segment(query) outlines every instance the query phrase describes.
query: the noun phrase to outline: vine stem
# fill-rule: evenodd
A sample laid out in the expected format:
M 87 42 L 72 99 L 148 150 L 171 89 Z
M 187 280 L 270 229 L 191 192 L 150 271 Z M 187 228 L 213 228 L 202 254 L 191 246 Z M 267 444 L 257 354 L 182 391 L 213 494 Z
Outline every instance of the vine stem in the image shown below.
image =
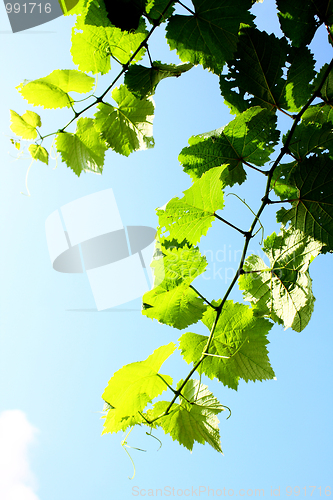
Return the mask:
M 243 164 L 244 164 L 252 169 L 253 169 L 266 176 L 268 175 L 268 171 L 265 171 L 261 170 L 253 165 L 249 163 L 243 159 L 241 160 Z
M 269 196 L 271 181 L 275 170 L 284 156 L 289 153 L 289 146 L 297 125 L 301 119 L 302 116 L 315 99 L 315 98 L 320 96 L 320 92 L 329 74 L 333 67 L 333 58 L 325 71 L 322 81 L 316 90 L 301 110 L 294 118 L 294 122 L 287 136 L 285 143 L 271 168 L 268 172 L 268 176 L 265 191 L 260 208 L 256 214 L 249 230 L 245 235 L 245 242 L 242 254 L 238 268 L 229 287 L 228 288 L 220 304 L 216 310 L 216 316 L 210 332 L 210 334 L 205 347 L 200 358 L 191 370 L 175 393 L 170 403 L 164 413 L 156 418 L 161 418 L 169 413 L 174 403 L 181 393 L 182 390 L 195 372 L 199 367 L 207 355 L 213 339 L 216 327 L 224 305 L 240 275 L 244 273 L 243 268 L 249 244 L 254 232 L 256 226 L 265 207 L 270 204 Z

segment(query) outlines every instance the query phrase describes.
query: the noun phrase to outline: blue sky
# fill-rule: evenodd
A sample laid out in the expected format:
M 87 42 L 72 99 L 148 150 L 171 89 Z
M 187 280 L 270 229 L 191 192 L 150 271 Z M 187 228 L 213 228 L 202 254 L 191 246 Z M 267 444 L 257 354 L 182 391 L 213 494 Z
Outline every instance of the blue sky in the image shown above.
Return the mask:
M 301 334 L 275 326 L 269 336 L 270 357 L 277 379 L 261 383 L 241 382 L 237 393 L 209 380 L 208 386 L 218 399 L 232 409 L 231 419 L 220 418 L 221 439 L 224 457 L 209 447 L 195 444 L 192 454 L 161 431 L 155 432 L 164 445 L 157 452 L 158 442 L 145 434 L 145 429 L 134 429 L 128 441 L 129 445 L 148 451 L 130 450 L 136 466 L 136 477 L 129 481 L 133 471 L 131 463 L 121 446 L 122 434 L 102 436 L 101 395 L 111 375 L 125 364 L 146 358 L 158 346 L 177 340 L 183 332 L 161 325 L 142 316 L 140 298 L 107 311 L 97 312 L 86 275 L 62 274 L 52 270 L 45 237 L 45 221 L 50 214 L 65 204 L 89 194 L 112 187 L 124 225 L 157 226 L 156 209 L 191 185 L 190 179 L 182 170 L 176 158 L 190 136 L 226 125 L 232 119 L 219 94 L 218 77 L 198 67 L 176 79 L 167 79 L 160 83 L 155 96 L 154 149 L 132 154 L 129 159 L 108 151 L 103 175 L 85 174 L 78 179 L 63 163 L 33 164 L 28 180 L 31 197 L 23 195 L 29 159 L 15 159 L 16 151 L 10 143 L 9 108 L 21 114 L 30 108 L 14 88 L 21 82 L 45 76 L 55 69 L 74 69 L 70 54 L 70 30 L 75 18 L 60 18 L 31 30 L 12 34 L 4 6 L 0 8 L 1 66 L 2 70 L 0 110 L 1 200 L 1 267 L 0 412 L 16 410 L 13 414 L 0 413 L 0 426 L 5 426 L 6 446 L 11 449 L 10 428 L 25 428 L 20 451 L 26 460 L 20 469 L 30 471 L 30 479 L 19 473 L 12 476 L 28 486 L 29 492 L 13 500 L 128 499 L 166 487 L 171 496 L 195 492 L 203 498 L 220 495 L 229 496 L 264 489 L 266 497 L 273 496 L 271 489 L 280 488 L 280 497 L 288 497 L 286 487 L 300 488 L 300 497 L 310 496 L 310 486 L 317 486 L 311 497 L 325 496 L 325 487 L 332 486 L 332 326 L 333 317 L 331 293 L 333 278 L 331 256 L 320 256 L 310 265 L 316 304 L 311 322 Z M 231 279 L 231 269 L 238 267 L 234 257 L 242 247 L 242 237 L 218 222 L 199 246 L 209 255 L 206 279 L 200 278 L 196 287 L 213 299 L 221 298 Z M 249 171 L 249 182 L 235 190 L 255 211 L 259 203 L 258 192 L 263 193 L 261 174 Z M 266 0 L 255 7 L 260 28 L 279 33 L 272 0 Z M 224 217 L 248 225 L 253 217 L 235 197 L 228 196 Z M 55 131 L 68 121 L 69 112 L 40 110 L 44 131 Z M 162 34 L 156 35 L 152 45 L 152 57 L 167 62 L 178 62 L 176 54 L 169 51 Z M 164 365 L 162 371 L 177 380 L 185 376 L 189 368 L 176 353 Z M 332 57 L 323 31 L 319 31 L 312 49 L 319 59 L 318 68 Z M 268 206 L 263 218 L 266 236 L 279 229 Z M 99 78 L 98 87 L 102 91 L 117 73 L 116 65 L 110 74 Z M 259 237 L 249 250 L 260 252 Z M 232 299 L 241 300 L 241 293 L 235 289 Z M 189 329 L 200 333 L 200 326 L 194 326 Z M 0 453 L 0 463 L 8 456 Z M 220 258 L 225 249 L 226 261 Z

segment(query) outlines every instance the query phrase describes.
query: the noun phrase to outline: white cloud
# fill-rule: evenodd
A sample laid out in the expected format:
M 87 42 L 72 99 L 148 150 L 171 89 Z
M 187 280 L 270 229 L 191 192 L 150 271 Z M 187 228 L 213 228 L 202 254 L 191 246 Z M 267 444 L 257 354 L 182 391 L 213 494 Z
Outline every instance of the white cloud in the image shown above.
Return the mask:
M 27 419 L 25 413 L 19 410 L 8 410 L 0 413 L 0 496 L 1 500 L 40 500 L 35 493 L 36 487 L 36 481 L 30 469 L 28 454 L 28 447 L 34 442 L 37 429 L 32 426 Z

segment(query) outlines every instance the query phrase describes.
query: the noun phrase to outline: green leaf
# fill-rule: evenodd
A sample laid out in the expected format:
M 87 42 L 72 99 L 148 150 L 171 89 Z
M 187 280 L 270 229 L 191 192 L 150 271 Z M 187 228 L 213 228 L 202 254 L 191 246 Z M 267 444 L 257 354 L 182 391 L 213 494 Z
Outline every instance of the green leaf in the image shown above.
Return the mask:
M 223 209 L 224 203 L 222 188 L 224 183 L 219 179 L 225 167 L 221 166 L 210 169 L 188 189 L 184 192 L 184 196 L 180 199 L 176 197 L 169 201 L 164 209 L 158 209 L 157 214 L 159 218 L 160 234 L 170 232 L 170 238 L 174 238 L 180 242 L 185 239 L 191 244 L 195 244 L 199 242 L 202 235 L 206 234 L 214 219 L 215 219 L 215 211 Z
M 199 321 L 206 309 L 202 299 L 197 297 L 197 293 L 186 284 L 181 285 L 175 288 L 169 288 L 169 283 L 164 283 L 143 295 L 143 307 L 142 314 L 152 319 L 156 319 L 161 323 L 180 329 L 186 328 L 190 325 Z
M 314 75 L 314 63 L 313 56 L 307 48 L 298 49 L 289 47 L 285 38 L 279 39 L 273 34 L 269 35 L 256 29 L 248 28 L 242 30 L 237 50 L 234 59 L 228 62 L 229 73 L 220 76 L 220 88 L 226 104 L 231 108 L 231 112 L 238 114 L 250 107 L 258 105 L 269 110 L 284 109 L 295 111 L 301 108 L 307 101 L 311 94 L 310 82 Z M 287 79 L 283 78 L 283 71 L 287 72 Z
M 35 139 L 37 136 L 37 132 L 36 127 L 41 127 L 41 121 L 40 116 L 36 113 L 28 110 L 21 116 L 13 110 L 10 110 L 11 119 L 11 123 L 10 127 L 13 132 L 24 139 Z
M 147 96 L 153 95 L 159 82 L 165 78 L 170 77 L 179 77 L 183 73 L 191 69 L 194 66 L 190 63 L 178 65 L 172 64 L 163 64 L 159 61 L 154 61 L 152 67 L 148 68 L 141 65 L 132 65 L 125 74 L 125 83 L 128 88 L 136 97 L 141 99 Z
M 331 69 L 324 83 L 321 88 L 320 93 L 322 99 L 328 104 L 332 104 L 333 98 L 333 69 Z M 315 88 L 317 88 L 321 83 L 323 79 L 324 75 L 328 68 L 328 64 L 326 63 L 321 69 L 318 73 L 314 83 Z
M 290 327 L 297 332 L 302 331 L 308 323 L 312 314 L 315 300 L 312 293 L 311 280 L 308 271 L 309 264 L 319 254 L 322 244 L 301 231 L 291 228 L 277 235 L 274 233 L 265 240 L 263 250 L 269 258 L 270 266 L 266 265 L 262 259 L 256 255 L 250 256 L 246 261 L 244 267 L 245 274 L 239 278 L 240 289 L 244 291 L 244 299 L 251 302 L 255 315 L 265 315 L 284 325 L 285 329 Z
M 237 390 L 240 378 L 249 381 L 272 379 L 274 374 L 269 361 L 266 345 L 268 344 L 267 335 L 272 325 L 269 321 L 263 318 L 254 317 L 253 312 L 249 307 L 242 304 L 227 301 L 224 305 L 215 329 L 213 339 L 209 347 L 209 355 L 206 355 L 198 368 L 199 374 L 203 373 L 212 379 L 215 377 L 228 387 Z M 187 332 L 180 339 L 180 348 L 186 362 L 196 364 L 200 359 L 207 345 L 208 336 Z M 216 318 L 216 312 L 209 308 L 202 318 L 203 323 L 211 330 Z M 221 301 L 214 301 L 212 305 L 219 305 Z
M 94 126 L 94 120 L 90 118 L 79 118 L 77 122 L 77 128 L 75 133 L 58 133 L 56 137 L 56 145 L 57 149 L 61 154 L 62 160 L 66 162 L 67 166 L 71 168 L 78 177 L 82 171 L 90 171 L 96 173 L 102 173 L 104 162 L 104 155 L 107 148 L 105 144 L 100 137 L 99 133 Z
M 78 15 L 83 13 L 89 3 L 89 0 L 60 0 L 59 3 L 64 14 L 64 16 L 73 15 Z
M 326 104 L 323 100 L 321 104 L 310 106 L 304 113 L 302 117 L 302 122 L 307 123 L 317 123 L 321 124 L 329 122 L 333 123 L 333 99 L 330 104 Z
M 299 196 L 297 187 L 294 178 L 294 174 L 298 172 L 298 163 L 304 160 L 308 154 L 313 154 L 320 155 L 327 151 L 332 155 L 333 153 L 333 133 L 331 123 L 326 123 L 320 124 L 317 120 L 313 120 L 307 119 L 298 124 L 295 129 L 290 143 L 288 147 L 290 153 L 294 156 L 297 161 L 292 163 L 279 165 L 274 172 L 271 184 L 276 194 L 283 200 L 288 199 L 293 200 L 297 200 Z M 283 137 L 283 143 L 285 144 L 288 134 Z
M 161 19 L 161 23 L 165 21 L 171 16 L 174 11 L 174 5 L 176 2 L 176 0 L 170 4 L 170 0 L 148 0 L 146 7 L 146 12 L 148 15 L 148 19 L 151 23 L 160 19 Z M 168 5 L 167 11 L 165 10 Z
M 35 106 L 42 106 L 49 109 L 58 108 L 69 107 L 73 101 L 68 94 L 68 92 L 86 93 L 90 91 L 94 84 L 94 79 L 86 74 L 76 70 L 56 70 L 46 77 L 38 79 L 33 81 L 21 83 L 17 88 L 23 97 L 31 104 Z
M 318 157 L 314 156 L 307 158 L 297 164 L 290 177 L 291 181 L 298 190 L 298 197 L 291 202 L 292 207 L 288 210 L 283 208 L 277 212 L 277 220 L 286 225 L 290 220 L 291 226 L 295 229 L 299 229 L 316 240 L 320 241 L 324 246 L 323 252 L 329 251 L 333 251 L 333 161 L 328 155 L 324 154 Z
M 184 246 L 174 245 L 175 246 L 168 245 L 169 241 L 165 241 L 162 239 L 156 241 L 155 251 L 155 255 L 151 264 L 154 274 L 154 287 L 162 283 L 163 281 L 173 288 L 183 284 L 191 284 L 195 278 L 205 271 L 207 264 L 206 256 L 202 256 L 198 247 L 193 247 L 187 244 L 186 240 Z
M 203 173 L 214 167 L 227 164 L 230 175 L 226 174 L 223 178 L 224 182 L 231 186 L 236 182 L 240 184 L 246 180 L 246 174 L 242 165 L 244 161 L 260 166 L 265 165 L 279 138 L 279 133 L 276 129 L 276 115 L 258 106 L 249 109 L 237 117 L 226 126 L 206 134 L 190 137 L 189 142 L 190 146 L 183 149 L 178 158 L 185 171 L 195 180 L 201 177 Z
M 185 328 L 191 324 L 196 323 L 202 316 L 206 308 L 201 298 L 198 298 L 197 294 L 190 286 L 194 279 L 205 271 L 207 264 L 206 258 L 201 255 L 198 248 L 185 245 L 182 247 L 168 247 L 158 242 L 157 248 L 161 252 L 156 252 L 155 257 L 151 265 L 154 270 L 154 288 L 143 296 L 143 309 L 142 314 L 152 319 L 156 319 L 161 323 L 169 325 L 179 329 Z
M 219 421 L 216 415 L 225 409 L 208 389 L 205 385 L 201 384 L 198 380 L 189 380 L 182 390 L 182 395 L 185 397 L 180 397 L 180 404 L 175 403 L 169 413 L 155 421 L 155 424 L 161 427 L 165 433 L 170 435 L 174 441 L 176 440 L 182 445 L 191 451 L 195 441 L 202 444 L 208 443 L 217 451 L 222 453 L 219 429 L 218 425 Z M 148 411 L 147 416 L 151 420 L 164 414 L 170 403 L 166 401 L 160 401 L 155 404 L 153 409 Z M 182 379 L 176 386 L 181 387 Z
M 300 111 L 310 98 L 312 94 L 313 90 L 310 84 L 315 75 L 313 55 L 307 47 L 297 48 L 293 47 L 289 49 L 287 60 L 289 67 L 283 95 L 281 98 L 281 107 L 285 107 L 290 112 L 294 113 Z M 282 102 L 285 98 L 285 104 Z
M 271 188 L 273 188 L 275 192 L 282 200 L 289 199 L 296 199 L 298 195 L 298 191 L 292 179 L 292 174 L 293 170 L 297 167 L 297 162 L 293 162 L 288 164 L 280 164 L 274 171 L 273 176 L 271 182 Z
M 41 145 L 31 144 L 28 149 L 33 159 L 39 160 L 46 164 L 48 164 L 48 155 L 49 157 L 47 150 L 43 147 Z
M 141 20 L 138 29 L 133 33 L 129 33 L 113 26 L 107 17 L 107 12 L 103 3 L 93 0 L 90 4 L 88 11 L 86 15 L 78 16 L 76 24 L 73 29 L 72 34 L 72 45 L 71 52 L 74 63 L 78 66 L 81 71 L 105 74 L 111 69 L 110 60 L 111 55 L 122 64 L 127 64 L 130 59 L 145 39 L 148 34 L 143 20 Z M 144 55 L 145 49 L 141 48 L 131 62 L 133 63 L 139 61 Z
M 305 112 L 302 117 L 302 121 L 306 123 L 312 122 L 316 122 L 322 124 L 329 121 L 333 123 L 333 70 L 331 70 L 322 87 L 320 93 L 322 100 L 319 104 L 309 107 Z M 318 73 L 316 78 L 314 82 L 314 88 L 316 89 L 322 81 L 325 73 L 328 67 L 328 64 L 325 64 Z
M 302 122 L 295 129 L 289 147 L 290 152 L 300 161 L 304 160 L 306 156 L 311 153 L 321 154 L 326 151 L 333 155 L 333 134 L 332 125 L 329 123 L 324 123 L 321 127 L 314 123 L 308 123 L 306 124 Z M 284 144 L 288 134 L 286 134 L 283 139 Z
M 331 0 L 293 0 L 292 2 L 289 0 L 277 0 L 278 14 L 280 21 L 281 29 L 297 48 L 303 45 L 308 45 L 311 41 L 317 29 L 323 22 L 328 24 L 329 16 L 332 15 L 332 5 Z
M 95 114 L 95 128 L 101 133 L 101 137 L 108 143 L 109 147 L 117 152 L 126 156 L 136 150 L 144 150 L 154 146 L 154 141 L 152 136 L 153 132 L 154 103 L 152 98 L 144 99 L 138 99 L 129 91 L 125 85 L 121 85 L 119 88 L 115 88 L 112 93 L 112 97 L 118 104 L 117 108 L 110 105 L 101 103 L 98 106 L 99 111 Z
M 214 0 L 192 0 L 195 10 L 194 15 L 176 15 L 171 17 L 168 22 L 166 36 L 171 50 L 176 49 L 178 55 L 182 61 L 187 62 L 188 61 L 196 65 L 200 64 L 205 68 L 209 69 L 219 75 L 225 62 L 231 58 L 236 49 L 237 45 L 239 28 L 241 23 L 248 24 L 252 24 L 253 16 L 248 11 L 251 7 L 251 0 L 233 0 L 232 9 L 229 0 L 221 0 L 217 2 Z
M 104 392 L 102 397 L 111 407 L 108 412 L 105 421 L 103 434 L 108 433 L 117 432 L 143 420 L 138 413 L 143 411 L 147 404 L 167 389 L 167 384 L 172 385 L 172 378 L 167 375 L 160 375 L 159 371 L 163 363 L 174 351 L 177 346 L 172 342 L 155 350 L 145 361 L 135 362 L 124 366 L 114 374 Z

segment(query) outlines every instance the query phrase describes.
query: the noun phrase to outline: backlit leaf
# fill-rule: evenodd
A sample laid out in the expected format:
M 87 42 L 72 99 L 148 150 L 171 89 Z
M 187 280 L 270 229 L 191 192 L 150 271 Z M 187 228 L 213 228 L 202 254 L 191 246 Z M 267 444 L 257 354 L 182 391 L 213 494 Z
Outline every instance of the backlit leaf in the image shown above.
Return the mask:
M 203 273 L 207 265 L 207 261 L 200 253 L 199 249 L 185 245 L 182 247 L 171 247 L 167 248 L 160 244 L 161 256 L 153 261 L 152 266 L 154 270 L 154 288 L 150 291 L 145 293 L 143 297 L 143 307 L 142 314 L 152 319 L 156 319 L 161 323 L 169 325 L 179 329 L 185 328 L 191 324 L 196 323 L 202 316 L 207 307 L 199 296 L 190 286 L 193 280 L 198 276 Z
M 305 112 L 302 117 L 302 121 L 306 123 L 313 122 L 322 124 L 326 122 L 333 122 L 333 70 L 331 70 L 328 75 L 321 89 L 320 94 L 322 101 L 318 104 L 310 106 Z M 313 84 L 316 89 L 322 81 L 325 73 L 328 68 L 328 64 L 325 64 L 318 73 Z
M 38 106 L 42 106 L 45 108 L 56 108 L 69 107 L 73 101 L 68 92 L 86 93 L 90 91 L 94 84 L 94 79 L 86 74 L 76 70 L 56 70 L 46 77 L 38 79 L 33 81 L 21 83 L 17 88 L 23 97 L 31 104 Z
M 41 121 L 40 116 L 36 113 L 28 110 L 21 116 L 13 110 L 10 110 L 11 119 L 11 123 L 10 127 L 13 132 L 24 139 L 35 139 L 37 136 L 37 132 L 36 127 L 41 127 Z
M 102 173 L 104 161 L 104 155 L 107 147 L 94 126 L 94 120 L 90 118 L 79 118 L 77 122 L 77 128 L 75 133 L 58 133 L 56 137 L 56 145 L 57 149 L 61 154 L 62 160 L 66 162 L 67 166 L 71 168 L 78 177 L 82 171 L 90 171 L 96 173 Z
M 147 67 L 140 65 L 132 65 L 125 74 L 125 83 L 130 91 L 137 97 L 141 99 L 154 94 L 158 83 L 163 79 L 169 77 L 179 77 L 183 73 L 191 69 L 194 66 L 190 63 L 178 65 L 172 64 L 163 64 L 158 61 L 154 61 L 152 67 Z
M 149 20 L 157 20 L 161 19 L 161 23 L 165 21 L 171 16 L 174 11 L 174 6 L 173 6 L 176 2 L 176 0 L 170 4 L 170 0 L 147 0 L 146 11 Z M 166 9 L 167 5 L 169 7 Z
M 39 160 L 46 164 L 48 164 L 48 155 L 49 157 L 47 150 L 43 147 L 41 145 L 31 144 L 28 149 L 33 159 Z
M 157 214 L 159 218 L 160 232 L 162 234 L 169 232 L 171 237 L 181 242 L 185 239 L 191 244 L 198 243 L 202 235 L 206 234 L 214 219 L 215 219 L 215 211 L 223 209 L 224 203 L 222 188 L 224 184 L 220 179 L 224 166 L 220 167 L 216 167 L 203 174 L 191 187 L 184 192 L 184 196 L 180 199 L 177 197 L 168 202 L 165 208 L 157 210 Z
M 327 150 L 332 156 L 333 152 L 333 129 L 331 123 L 325 123 L 320 126 L 314 123 L 310 123 L 304 124 L 302 121 L 295 129 L 289 147 L 290 152 L 299 160 L 304 160 L 306 156 L 311 153 L 321 154 Z M 283 142 L 285 142 L 286 135 Z
M 121 85 L 120 87 L 113 90 L 112 96 L 118 105 L 117 107 L 102 103 L 97 106 L 99 110 L 95 115 L 95 128 L 101 133 L 101 137 L 108 143 L 109 147 L 117 152 L 126 156 L 136 150 L 143 150 L 154 146 L 153 131 L 154 104 L 152 99 L 138 99 L 129 91 L 125 85 Z
M 290 177 L 290 181 L 298 190 L 297 197 L 291 203 L 291 208 L 287 210 L 283 208 L 278 211 L 277 216 L 278 221 L 286 225 L 290 221 L 292 227 L 301 231 L 319 241 L 324 245 L 323 251 L 333 251 L 333 161 L 326 153 L 319 156 L 312 156 L 303 160 L 296 165 Z
M 329 20 L 332 15 L 332 2 L 329 0 L 277 0 L 278 13 L 282 30 L 292 41 L 295 46 L 299 47 L 303 45 L 308 45 L 311 41 L 318 27 L 323 23 L 330 24 Z
M 207 388 L 197 380 L 189 380 L 182 390 L 183 397 L 180 398 L 180 404 L 174 403 L 169 414 L 162 417 L 155 421 L 155 424 L 161 427 L 167 435 L 169 433 L 173 440 L 177 440 L 181 444 L 188 449 L 192 450 L 195 442 L 203 444 L 208 443 L 217 451 L 222 453 L 217 414 L 224 410 L 224 408 Z M 170 404 L 166 401 L 160 401 L 155 404 L 153 409 L 148 411 L 147 415 L 150 420 L 156 418 L 164 413 Z M 183 381 L 181 380 L 176 387 L 180 387 Z
M 140 46 L 148 34 L 146 30 L 144 20 L 140 21 L 139 27 L 134 33 L 125 31 L 112 25 L 107 16 L 107 12 L 102 1 L 98 2 L 94 0 L 90 3 L 87 13 L 84 15 L 78 16 L 76 24 L 73 28 L 72 33 L 72 45 L 71 52 L 74 63 L 78 66 L 81 71 L 105 74 L 111 69 L 110 58 L 112 54 L 121 64 L 126 64 Z M 145 49 L 141 48 L 131 62 L 138 62 L 143 56 Z
M 155 350 L 145 361 L 135 362 L 124 366 L 113 375 L 108 384 L 102 396 L 102 397 L 111 407 L 108 412 L 105 420 L 103 433 L 113 432 L 117 432 L 126 428 L 142 420 L 138 413 L 143 411 L 147 404 L 167 389 L 167 384 L 172 385 L 172 378 L 167 375 L 160 375 L 159 370 L 164 362 L 174 351 L 176 347 L 172 342 Z
M 166 36 L 171 50 L 176 49 L 178 55 L 182 61 L 201 65 L 218 74 L 220 73 L 226 60 L 231 58 L 236 49 L 239 29 L 241 23 L 248 24 L 252 24 L 253 17 L 248 11 L 251 6 L 251 0 L 234 0 L 232 9 L 228 0 L 221 0 L 217 2 L 214 0 L 192 0 L 196 12 L 192 15 L 175 15 L 170 18 L 168 22 Z
M 301 108 L 307 101 L 311 94 L 311 88 L 310 83 L 314 76 L 314 65 L 313 56 L 307 48 L 298 49 L 289 47 L 285 38 L 279 39 L 273 34 L 269 35 L 256 29 L 248 28 L 241 31 L 240 39 L 234 59 L 228 62 L 229 73 L 220 75 L 220 88 L 226 104 L 230 107 L 232 113 L 239 113 L 252 106 L 260 106 L 269 110 L 286 109 L 293 112 Z M 285 71 L 287 78 L 283 77 Z
M 258 106 L 249 109 L 238 116 L 226 126 L 206 134 L 196 136 L 189 138 L 189 146 L 183 149 L 178 158 L 184 169 L 194 180 L 200 178 L 204 172 L 214 167 L 224 164 L 228 165 L 229 174 L 223 176 L 224 183 L 232 186 L 236 181 L 240 184 L 245 181 L 246 175 L 242 165 L 244 161 L 251 163 L 258 166 L 263 166 L 268 160 L 279 138 L 279 134 L 276 130 L 276 115 Z
M 264 380 L 273 378 L 274 374 L 269 361 L 266 345 L 268 344 L 267 335 L 272 325 L 267 319 L 254 317 L 252 309 L 242 304 L 227 301 L 224 305 L 215 329 L 213 339 L 209 348 L 209 355 L 205 356 L 198 369 L 198 373 L 203 373 L 212 379 L 215 377 L 228 387 L 237 390 L 240 377 L 246 381 Z M 180 348 L 185 361 L 195 364 L 199 361 L 207 345 L 208 336 L 187 332 L 180 339 Z M 217 313 L 210 307 L 202 318 L 203 323 L 211 330 Z M 219 305 L 220 301 L 213 301 L 213 305 Z
M 314 298 L 312 292 L 312 283 L 308 271 L 309 265 L 321 250 L 321 243 L 306 235 L 301 231 L 292 228 L 277 235 L 274 233 L 265 240 L 263 250 L 269 258 L 270 263 L 268 267 L 258 255 L 251 255 L 246 261 L 244 267 L 245 274 L 239 278 L 240 289 L 244 291 L 244 299 L 251 302 L 255 314 L 261 316 L 267 316 L 282 324 L 287 328 L 289 327 L 298 332 L 302 331 L 310 320 L 314 305 Z

